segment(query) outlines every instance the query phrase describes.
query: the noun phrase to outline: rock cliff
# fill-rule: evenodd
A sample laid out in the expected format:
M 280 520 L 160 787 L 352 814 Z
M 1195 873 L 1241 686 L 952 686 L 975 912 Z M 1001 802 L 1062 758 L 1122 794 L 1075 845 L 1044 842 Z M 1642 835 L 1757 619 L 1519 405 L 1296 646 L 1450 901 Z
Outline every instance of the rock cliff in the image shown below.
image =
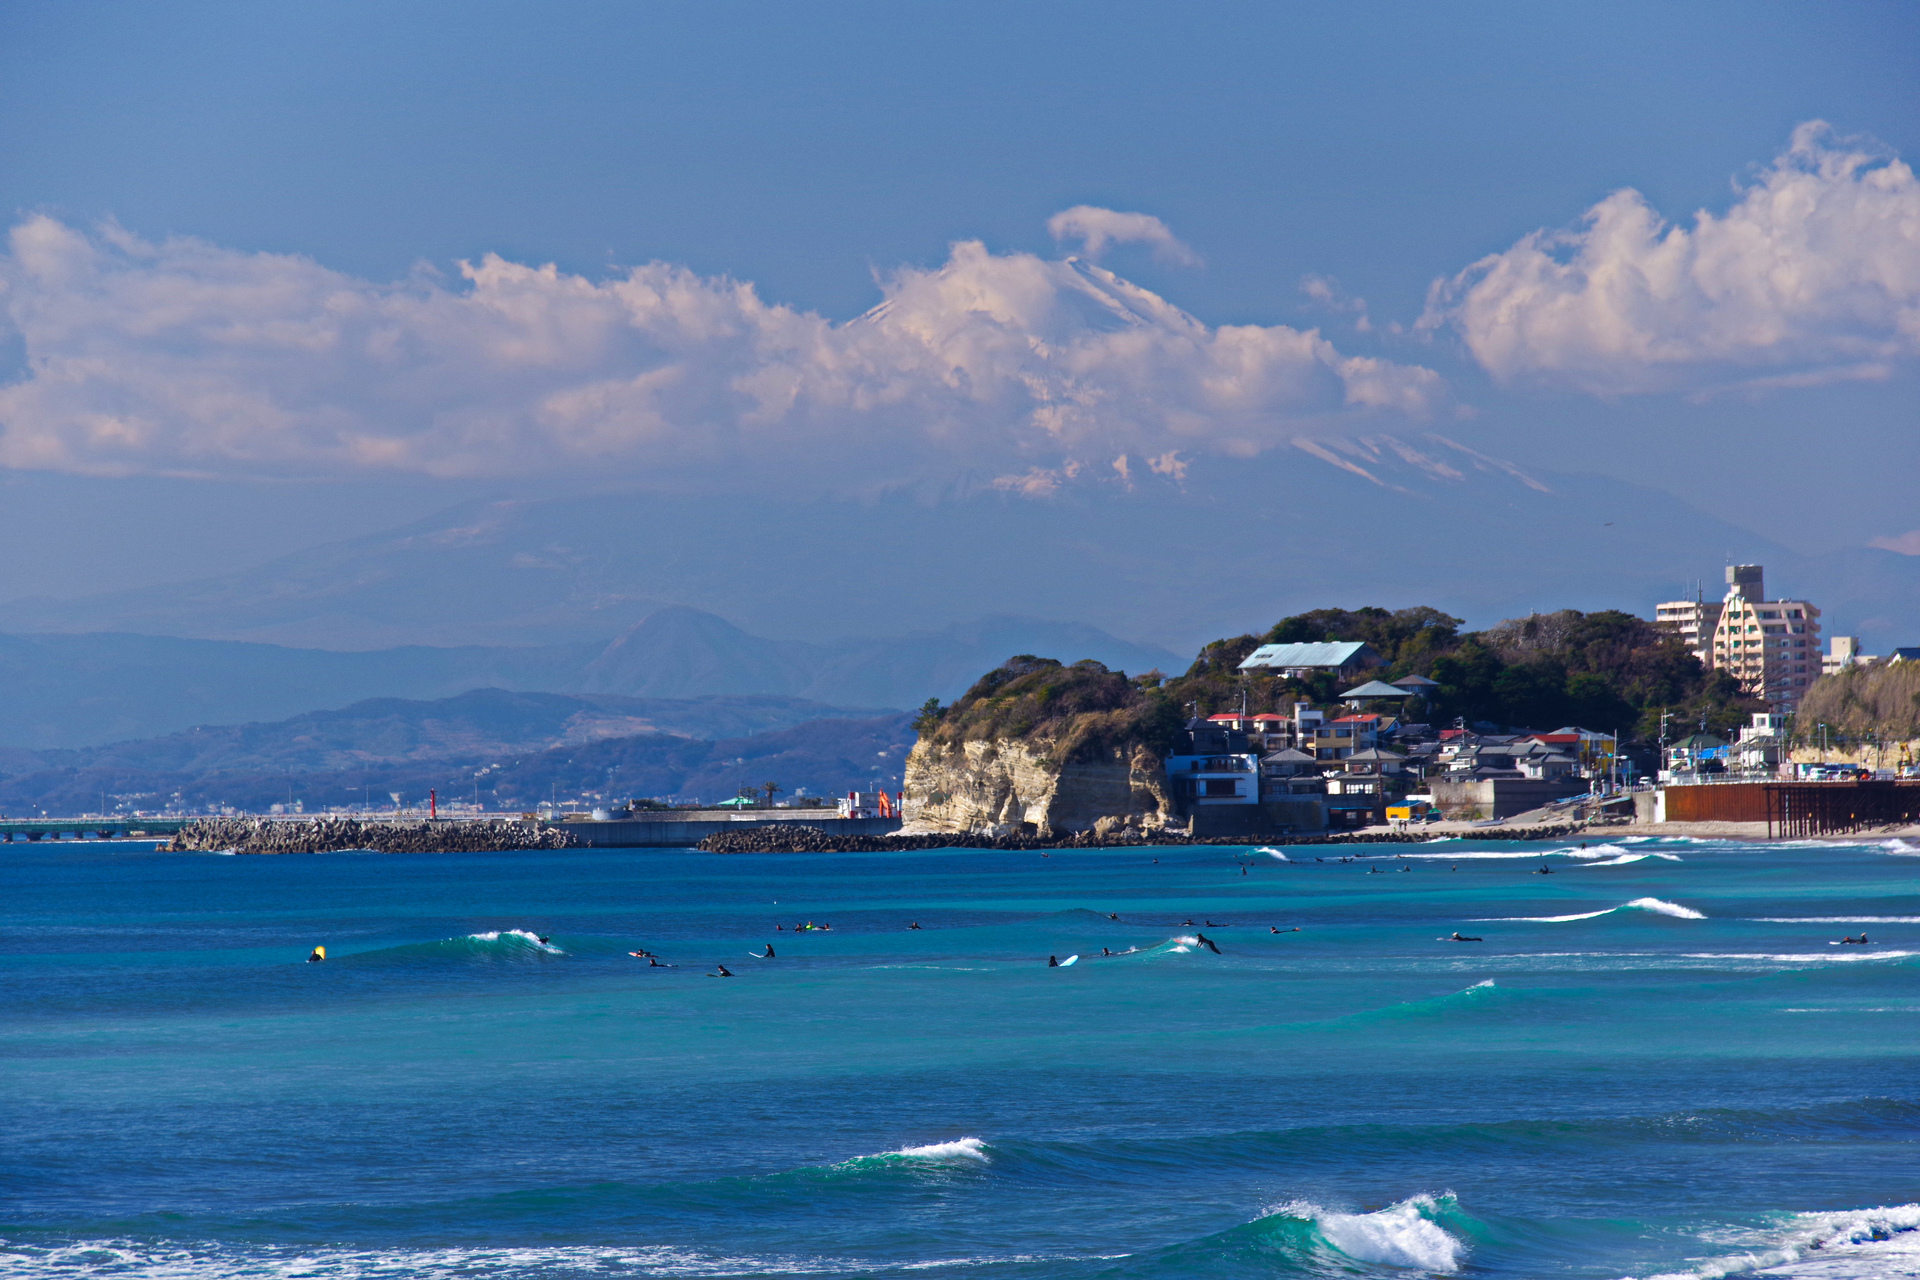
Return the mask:
M 929 704 L 915 724 L 920 736 L 907 761 L 905 814 L 909 831 L 1063 835 L 1080 832 L 1159 831 L 1178 821 L 1164 781 L 1163 755 L 1180 730 L 1179 711 L 1161 690 L 1158 673 L 1133 679 L 1091 661 L 1069 665 L 1023 655 L 988 673 L 950 708 Z
M 1058 757 L 1058 739 L 979 740 L 950 743 L 922 739 L 913 749 L 906 764 L 906 814 L 909 831 L 973 831 L 1011 834 L 1026 831 L 1048 837 L 1089 830 L 1104 836 L 1126 829 L 1145 832 L 1162 830 L 1176 819 L 1166 791 L 1162 758 L 1143 744 L 1123 744 L 1082 750 L 1070 761 Z

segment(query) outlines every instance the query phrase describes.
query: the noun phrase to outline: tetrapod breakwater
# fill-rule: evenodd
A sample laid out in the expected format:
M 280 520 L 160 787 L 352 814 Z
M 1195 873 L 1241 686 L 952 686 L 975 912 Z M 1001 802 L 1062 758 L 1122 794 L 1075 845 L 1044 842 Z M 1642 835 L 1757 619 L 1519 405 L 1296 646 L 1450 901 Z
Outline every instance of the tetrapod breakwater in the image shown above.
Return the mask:
M 561 828 L 505 819 L 418 821 L 362 821 L 357 819 L 324 817 L 305 820 L 250 818 L 216 818 L 186 823 L 166 847 L 172 851 L 232 851 L 239 854 L 290 854 L 365 851 L 388 853 L 483 852 L 571 848 L 581 843 Z

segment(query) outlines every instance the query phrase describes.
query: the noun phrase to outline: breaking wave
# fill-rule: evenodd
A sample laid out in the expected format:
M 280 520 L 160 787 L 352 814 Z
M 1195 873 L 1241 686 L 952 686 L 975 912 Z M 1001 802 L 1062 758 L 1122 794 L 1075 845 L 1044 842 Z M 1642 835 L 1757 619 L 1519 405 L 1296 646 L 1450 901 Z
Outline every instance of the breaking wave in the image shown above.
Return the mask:
M 1765 1270 L 1770 1276 L 1821 1277 L 1825 1280 L 1871 1280 L 1878 1277 L 1910 1276 L 1920 1264 L 1920 1203 L 1860 1210 L 1797 1214 L 1776 1227 L 1755 1233 L 1749 1249 L 1705 1260 L 1688 1271 L 1662 1274 L 1649 1280 L 1711 1280 Z
M 462 961 L 479 963 L 541 960 L 567 955 L 564 950 L 540 939 L 538 935 L 520 928 L 472 934 L 460 937 L 360 952 L 338 957 L 337 963 L 353 965 L 392 963 L 426 964 L 435 962 Z
M 1340 1212 L 1303 1200 L 1269 1207 L 1249 1228 L 1260 1244 L 1292 1256 L 1292 1260 L 1314 1271 L 1335 1270 L 1352 1272 L 1354 1262 L 1432 1273 L 1457 1272 L 1468 1250 L 1465 1241 L 1445 1228 L 1442 1221 L 1462 1219 L 1451 1194 L 1438 1197 L 1422 1194 L 1369 1213 Z
M 712 1277 L 769 1274 L 842 1274 L 862 1268 L 856 1261 L 816 1258 L 727 1256 L 668 1246 L 585 1246 L 411 1249 L 368 1249 L 265 1246 L 245 1250 L 217 1244 L 162 1244 L 100 1239 L 45 1249 L 0 1243 L 0 1280 L 37 1280 L 50 1274 L 75 1277 L 112 1277 L 116 1280 L 391 1280 L 482 1280 L 493 1277 Z
M 1650 897 L 1642 897 L 1614 907 L 1589 912 L 1539 917 L 1504 917 L 1476 918 L 1476 921 L 1535 922 L 1567 922 L 1595 918 L 1628 910 L 1645 911 L 1680 919 L 1705 919 L 1704 913 L 1682 905 Z
M 989 1158 L 986 1145 L 983 1140 L 972 1136 L 951 1141 L 904 1148 L 883 1154 L 881 1158 L 888 1156 L 931 1160 L 941 1160 L 963 1158 L 986 1162 Z

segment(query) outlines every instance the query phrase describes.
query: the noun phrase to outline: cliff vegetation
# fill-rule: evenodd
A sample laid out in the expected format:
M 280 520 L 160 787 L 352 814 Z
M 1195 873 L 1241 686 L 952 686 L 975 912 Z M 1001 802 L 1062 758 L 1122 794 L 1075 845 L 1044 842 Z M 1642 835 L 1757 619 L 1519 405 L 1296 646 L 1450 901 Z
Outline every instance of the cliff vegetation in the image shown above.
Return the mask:
M 1796 717 L 1796 736 L 1803 741 L 1819 741 L 1819 725 L 1826 725 L 1832 743 L 1905 742 L 1920 739 L 1920 663 L 1902 662 L 1883 665 L 1852 667 L 1818 681 L 1809 690 Z
M 1238 671 L 1238 664 L 1260 644 L 1363 640 L 1384 658 L 1381 680 L 1420 674 L 1439 683 L 1429 699 L 1409 699 L 1405 714 L 1441 726 L 1454 721 L 1546 730 L 1573 723 L 1648 741 L 1657 737 L 1661 712 L 1671 711 L 1677 722 L 1729 733 L 1766 705 L 1745 695 L 1725 672 L 1708 672 L 1678 638 L 1646 620 L 1618 611 L 1561 611 L 1512 619 L 1481 632 L 1460 632 L 1462 620 L 1430 607 L 1396 609 L 1320 609 L 1282 619 L 1266 632 L 1218 640 L 1204 646 L 1187 672 L 1170 678 L 1157 671 L 1129 678 L 1096 662 L 1065 663 L 1025 654 L 986 674 L 949 708 L 930 701 L 915 722 L 923 743 L 947 747 L 969 741 L 1044 741 L 1059 762 L 1107 757 L 1113 750 L 1138 745 L 1164 755 L 1185 719 L 1239 709 L 1287 713 L 1298 700 L 1330 705 L 1347 683 L 1330 674 L 1298 679 Z

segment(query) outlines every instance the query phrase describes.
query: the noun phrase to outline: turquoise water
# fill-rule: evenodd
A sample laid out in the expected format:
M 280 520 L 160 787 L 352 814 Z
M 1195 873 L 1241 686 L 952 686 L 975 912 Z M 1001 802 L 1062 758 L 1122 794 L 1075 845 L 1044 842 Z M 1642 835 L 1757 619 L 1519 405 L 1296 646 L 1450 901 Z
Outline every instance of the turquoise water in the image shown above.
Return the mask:
M 1790 1275 L 1894 1277 L 1920 1270 L 1920 849 L 1898 843 L 1763 846 L 1662 840 L 1579 847 L 1446 844 L 1365 847 L 1366 858 L 1320 861 L 1306 848 L 731 856 L 669 851 L 245 858 L 92 845 L 8 846 L 0 856 L 0 1276 L 417 1277 L 822 1275 L 1089 1277 L 1478 1275 L 1524 1277 L 1718 1276 L 1769 1267 Z

